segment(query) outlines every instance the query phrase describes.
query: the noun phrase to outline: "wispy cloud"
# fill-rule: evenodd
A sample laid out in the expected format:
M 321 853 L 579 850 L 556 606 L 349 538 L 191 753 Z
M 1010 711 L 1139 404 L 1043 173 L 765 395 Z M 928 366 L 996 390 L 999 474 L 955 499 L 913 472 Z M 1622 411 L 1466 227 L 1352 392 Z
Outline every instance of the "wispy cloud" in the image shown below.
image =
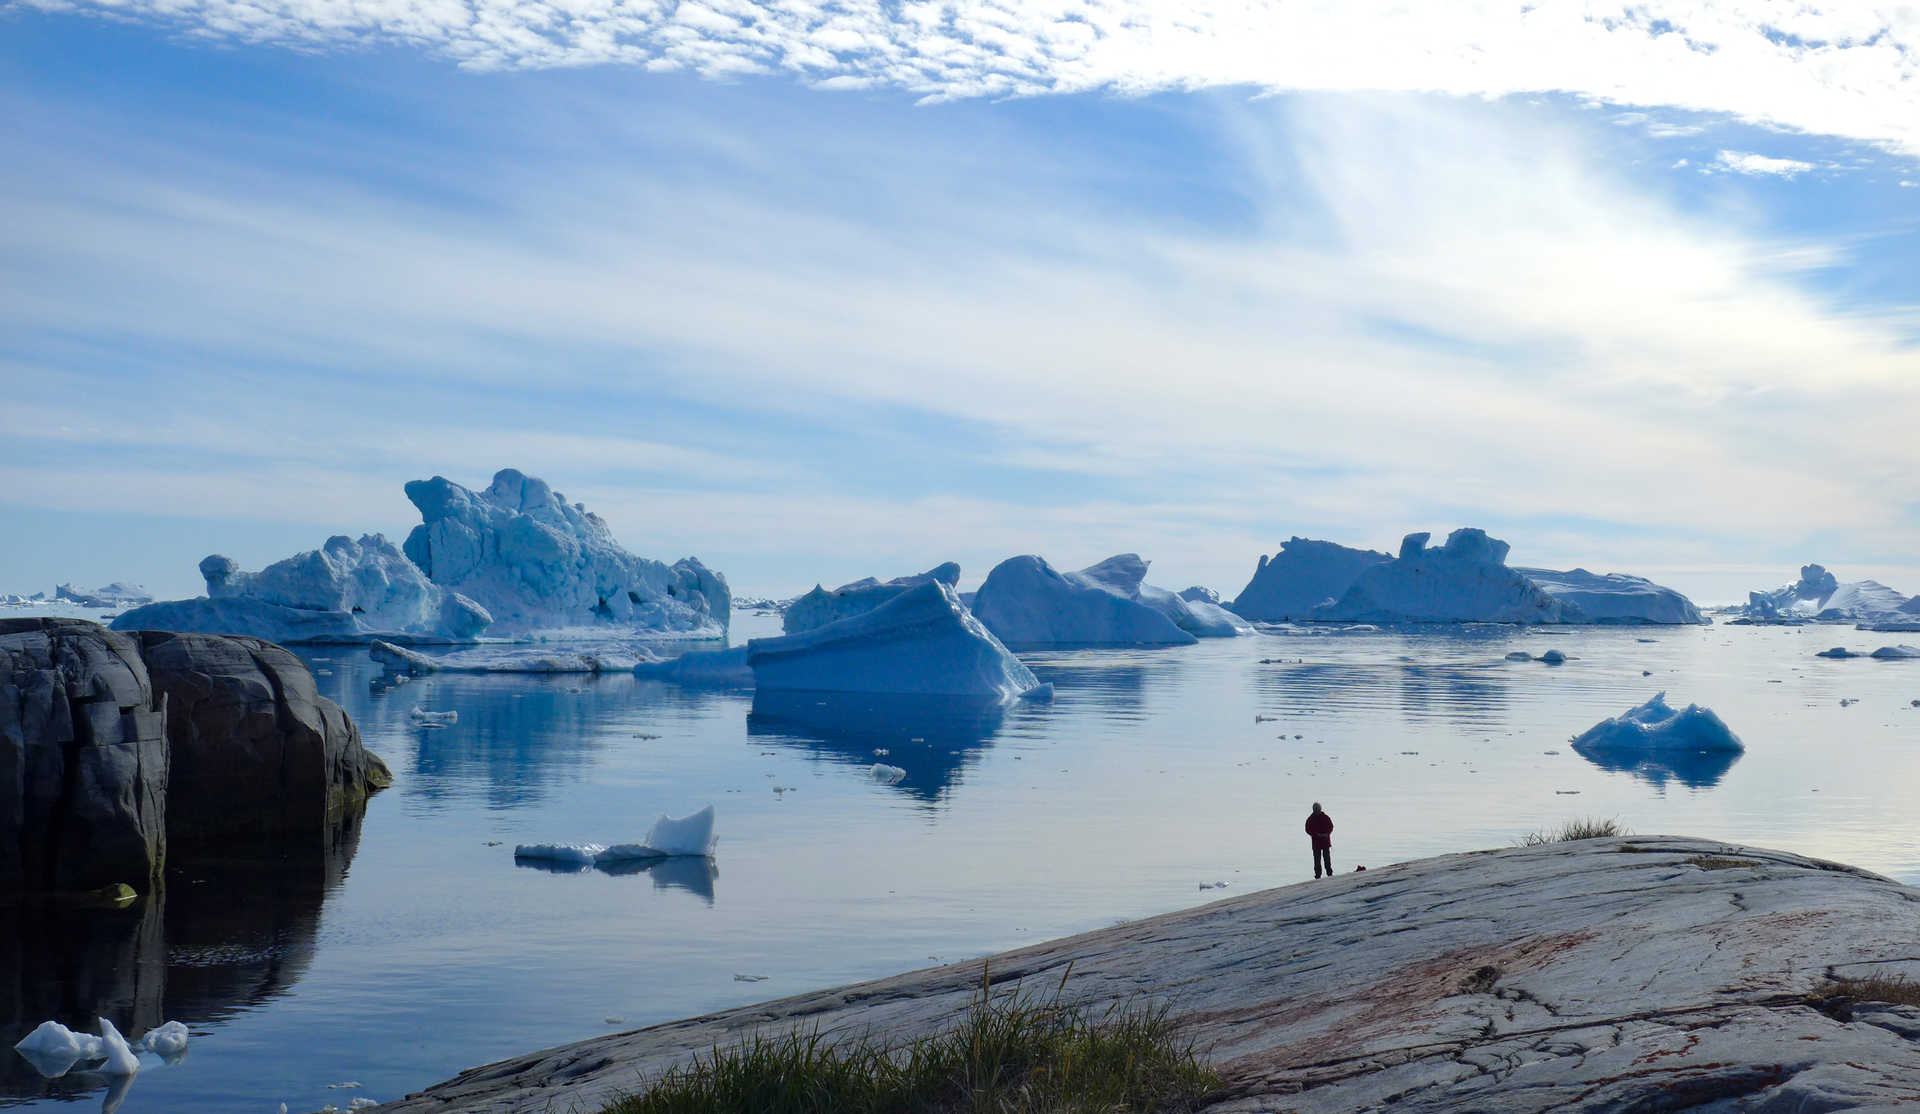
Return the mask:
M 988 0 L 777 0 L 467 0 L 15 0 L 42 9 L 142 18 L 203 37 L 306 47 L 401 42 L 478 68 L 579 66 L 611 63 L 689 70 L 716 77 L 778 72 L 831 90 L 888 86 L 930 97 L 1010 96 L 1100 90 L 1128 93 L 1238 84 L 1283 91 L 1406 91 L 1478 96 L 1560 91 L 1619 105 L 1678 107 L 1812 133 L 1848 137 L 1920 156 L 1920 7 L 1806 4 L 1791 0 L 1730 4 L 1699 0 L 1657 0 L 1603 10 L 1580 4 L 1517 4 L 1487 0 L 1441 5 L 1410 5 L 1379 0 L 1300 0 L 1285 4 L 1248 4 L 1223 0 L 1049 0 L 1011 5 Z M 1692 134 L 1683 126 L 1653 123 L 1665 135 Z
M 1716 169 L 1727 172 L 1756 176 L 1771 176 L 1791 179 L 1801 174 L 1817 169 L 1814 163 L 1788 158 L 1766 156 L 1754 153 L 1720 150 L 1712 166 Z

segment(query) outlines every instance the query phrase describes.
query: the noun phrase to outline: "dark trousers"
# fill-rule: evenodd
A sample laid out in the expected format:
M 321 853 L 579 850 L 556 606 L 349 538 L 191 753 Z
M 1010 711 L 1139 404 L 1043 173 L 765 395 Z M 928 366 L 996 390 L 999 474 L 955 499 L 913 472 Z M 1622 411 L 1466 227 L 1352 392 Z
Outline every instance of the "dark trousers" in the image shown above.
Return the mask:
M 1317 847 L 1313 849 L 1315 878 L 1321 878 L 1323 866 L 1325 874 L 1331 876 L 1334 872 L 1331 863 L 1331 856 L 1330 847 Z

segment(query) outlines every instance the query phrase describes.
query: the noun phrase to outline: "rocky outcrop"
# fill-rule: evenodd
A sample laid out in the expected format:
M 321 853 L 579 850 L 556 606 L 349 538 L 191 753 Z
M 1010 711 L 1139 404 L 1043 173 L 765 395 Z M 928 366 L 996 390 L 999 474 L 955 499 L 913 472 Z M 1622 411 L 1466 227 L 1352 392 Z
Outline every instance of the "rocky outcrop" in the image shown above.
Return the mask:
M 0 893 L 27 891 L 88 891 L 121 882 L 143 889 L 157 881 L 166 857 L 166 792 L 169 762 L 163 700 L 153 688 L 136 639 L 80 620 L 26 618 L 0 620 Z
M 1874 874 L 1796 855 L 1689 839 L 1637 836 L 1445 856 L 1271 890 L 993 956 L 985 967 L 996 987 L 1052 987 L 1066 975 L 1066 994 L 1096 1005 L 1145 998 L 1169 1004 L 1215 1063 L 1225 1083 L 1206 1109 L 1222 1114 L 1259 1111 L 1558 1112 L 1565 1114 L 1692 1109 L 1794 1111 L 1903 1108 L 1920 1101 L 1920 1011 L 1825 995 L 1829 981 L 1919 973 L 1920 893 Z M 640 1089 L 663 1068 L 758 1032 L 880 1033 L 902 1042 L 951 1025 L 981 984 L 982 964 L 973 961 L 750 1006 L 532 1054 L 474 1070 L 382 1110 L 492 1114 L 599 1108 L 619 1092 Z
M 308 669 L 285 649 L 254 639 L 165 632 L 115 632 L 78 619 L 0 619 L 0 893 L 89 891 L 120 882 L 145 892 L 157 886 L 169 854 L 229 854 L 237 848 L 257 851 L 265 840 L 289 851 L 326 841 L 331 824 L 391 778 L 381 761 L 366 751 L 343 709 L 318 695 Z

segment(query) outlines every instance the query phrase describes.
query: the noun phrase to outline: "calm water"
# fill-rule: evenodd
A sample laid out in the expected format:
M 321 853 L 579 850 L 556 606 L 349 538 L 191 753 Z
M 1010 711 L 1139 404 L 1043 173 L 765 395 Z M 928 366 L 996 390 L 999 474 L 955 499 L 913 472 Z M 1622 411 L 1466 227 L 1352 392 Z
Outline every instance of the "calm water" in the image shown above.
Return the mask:
M 1636 831 L 1693 834 L 1785 847 L 1920 882 L 1920 662 L 1816 660 L 1812 652 L 1840 642 L 1864 651 L 1899 638 L 1844 629 L 1719 627 L 1677 630 L 1454 628 L 1408 633 L 1276 633 L 1162 651 L 1085 651 L 1022 655 L 1057 691 L 1055 702 L 986 716 L 838 698 L 756 707 L 750 693 L 693 691 L 634 679 L 430 677 L 385 690 L 364 653 L 327 648 L 305 655 L 397 777 L 327 859 L 276 875 L 201 871 L 173 881 L 162 907 L 19 926 L 0 958 L 10 969 L 7 1045 L 45 1016 L 188 1021 L 196 1039 L 182 1064 L 144 1070 L 118 1108 L 126 1112 L 311 1110 L 357 1096 L 390 1099 L 491 1059 L 709 1010 L 999 950 L 1220 897 L 1197 886 L 1223 880 L 1230 894 L 1299 881 L 1312 872 L 1301 821 L 1315 799 L 1336 818 L 1334 861 L 1340 869 L 1502 844 L 1577 814 L 1615 817 Z M 1608 770 L 1573 753 L 1567 737 L 1658 692 L 1715 707 L 1749 746 L 1738 760 Z M 657 812 L 680 814 L 713 802 L 721 840 L 714 868 L 681 862 L 629 874 L 555 873 L 514 864 L 514 842 L 639 840 Z M 0 1087 L 28 1106 L 109 1099 L 98 1076 L 44 1082 L 9 1051 Z M 412 705 L 459 711 L 457 727 L 420 730 L 406 719 Z M 867 776 L 877 748 L 910 774 L 891 788 Z M 1571 654 L 1563 667 L 1502 661 L 1510 649 Z M 736 637 L 772 632 L 767 618 L 743 616 Z

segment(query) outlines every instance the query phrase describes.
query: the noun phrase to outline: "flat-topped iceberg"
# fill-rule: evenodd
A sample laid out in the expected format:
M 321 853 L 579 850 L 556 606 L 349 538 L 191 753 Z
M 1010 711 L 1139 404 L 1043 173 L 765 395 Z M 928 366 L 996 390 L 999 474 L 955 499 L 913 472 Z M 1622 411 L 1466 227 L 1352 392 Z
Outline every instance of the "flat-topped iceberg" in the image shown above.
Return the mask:
M 1565 607 L 1563 621 L 1573 623 L 1612 624 L 1701 624 L 1707 621 L 1689 599 L 1679 592 L 1656 584 L 1644 578 L 1625 574 L 1597 574 L 1578 568 L 1566 572 L 1531 568 L 1515 568 Z
M 785 634 L 797 634 L 842 619 L 867 612 L 915 586 L 931 581 L 938 581 L 952 587 L 957 586 L 961 568 L 956 562 L 946 562 L 924 573 L 901 577 L 883 582 L 871 577 L 852 582 L 830 591 L 818 586 L 784 607 L 782 624 Z
M 282 643 L 305 642 L 367 641 L 375 637 L 422 642 L 469 642 L 488 627 L 492 616 L 473 600 L 434 584 L 381 534 L 331 537 L 323 546 L 276 562 L 256 572 L 242 571 L 231 558 L 210 554 L 198 566 L 208 588 L 206 597 L 147 605 L 124 612 L 113 626 L 121 630 L 150 629 L 248 635 Z
M 1244 618 L 1266 622 L 1279 622 L 1310 617 L 1316 607 L 1338 600 L 1366 569 L 1393 560 L 1387 553 L 1351 548 L 1332 542 L 1295 537 L 1282 544 L 1282 549 L 1271 557 L 1261 556 L 1251 580 L 1229 607 Z
M 507 468 L 497 473 L 487 489 L 477 492 L 441 477 L 407 483 L 404 490 L 424 519 L 407 537 L 403 551 L 434 583 L 472 598 L 492 613 L 495 634 L 520 634 L 544 630 L 617 626 L 698 637 L 724 637 L 729 620 L 730 598 L 724 578 L 690 557 L 670 565 L 632 555 L 616 543 L 605 523 L 581 504 L 569 503 L 541 480 Z
M 932 579 L 907 590 L 870 611 L 797 634 L 748 641 L 746 658 L 759 691 L 792 690 L 982 697 L 1009 700 L 1051 693 L 959 600 L 951 585 Z
M 1336 602 L 1315 608 L 1310 617 L 1319 620 L 1374 622 L 1489 622 L 1535 624 L 1567 622 L 1570 609 L 1521 572 L 1504 564 L 1509 543 L 1489 537 L 1483 530 L 1468 527 L 1454 530 L 1442 547 L 1427 546 L 1428 532 L 1407 535 L 1396 559 L 1367 566 Z
M 1003 642 L 1020 646 L 1073 645 L 1185 645 L 1195 642 L 1199 632 L 1185 628 L 1173 617 L 1178 609 L 1188 626 L 1202 625 L 1185 600 L 1161 589 L 1142 590 L 1147 563 L 1136 555 L 1125 553 L 1078 572 L 1059 572 L 1041 557 L 1028 555 L 1011 558 L 993 568 L 972 601 L 973 614 Z
M 1620 715 L 1600 722 L 1572 739 L 1574 749 L 1609 750 L 1668 750 L 1744 752 L 1744 745 L 1713 710 L 1691 704 L 1677 711 L 1667 704 L 1663 691 L 1646 702 Z
M 117 581 L 91 591 L 77 589 L 70 584 L 57 584 L 54 598 L 58 601 L 63 601 L 90 608 L 108 608 L 132 606 L 153 602 L 153 596 L 142 587 Z
M 639 843 L 605 845 L 594 843 L 541 843 L 516 845 L 515 859 L 527 859 L 579 867 L 686 856 L 711 857 L 717 841 L 714 830 L 715 810 L 711 804 L 683 818 L 671 818 L 664 814 L 658 816 L 645 838 Z
M 370 645 L 370 656 L 392 673 L 423 675 L 438 673 L 465 674 L 590 674 L 628 672 L 649 658 L 646 649 L 620 641 L 594 643 L 528 644 L 491 644 L 439 654 L 430 654 L 377 639 Z

